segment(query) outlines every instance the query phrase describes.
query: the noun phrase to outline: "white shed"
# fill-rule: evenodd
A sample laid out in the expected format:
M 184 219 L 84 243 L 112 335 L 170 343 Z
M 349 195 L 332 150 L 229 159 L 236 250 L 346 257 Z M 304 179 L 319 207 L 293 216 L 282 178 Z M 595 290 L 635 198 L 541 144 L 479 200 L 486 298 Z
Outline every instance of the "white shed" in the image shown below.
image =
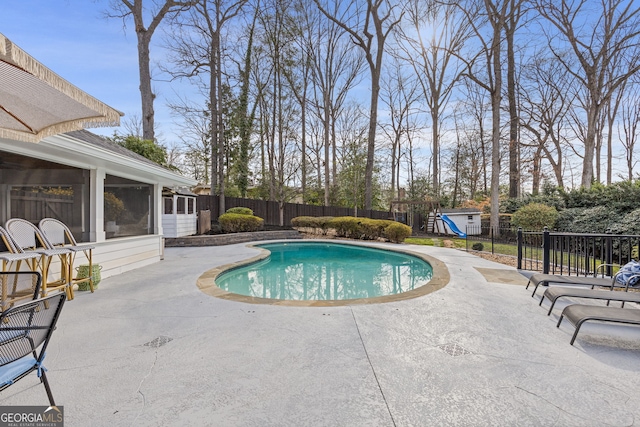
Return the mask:
M 477 235 L 481 234 L 481 212 L 474 208 L 461 208 L 459 209 L 441 209 L 439 213 L 443 218 L 437 218 L 436 229 L 449 235 L 460 235 L 456 230 L 452 230 L 452 224 L 459 232 L 470 235 Z
M 184 188 L 177 188 L 163 188 L 163 211 L 162 220 L 164 236 L 169 238 L 173 238 L 193 235 L 197 233 L 196 195 Z

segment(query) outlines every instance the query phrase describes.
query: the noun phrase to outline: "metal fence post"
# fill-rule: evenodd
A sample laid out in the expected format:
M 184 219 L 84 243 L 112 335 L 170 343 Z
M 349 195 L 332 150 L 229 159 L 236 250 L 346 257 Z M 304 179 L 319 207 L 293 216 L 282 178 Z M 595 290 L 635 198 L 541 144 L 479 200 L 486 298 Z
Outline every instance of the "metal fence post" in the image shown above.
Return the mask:
M 608 264 L 606 271 L 607 276 L 613 276 L 613 271 L 612 267 L 613 259 L 613 250 L 612 237 L 607 235 L 606 240 L 607 241 L 606 248 L 606 254 L 605 259 L 606 257 L 605 263 Z M 620 247 L 621 250 L 621 244 L 619 247 Z M 618 260 L 621 261 L 621 259 Z
M 550 268 L 550 233 L 547 227 L 544 227 L 543 236 L 543 274 L 549 274 Z
M 523 249 L 523 232 L 522 227 L 519 227 L 517 231 L 517 269 L 520 270 L 522 269 Z

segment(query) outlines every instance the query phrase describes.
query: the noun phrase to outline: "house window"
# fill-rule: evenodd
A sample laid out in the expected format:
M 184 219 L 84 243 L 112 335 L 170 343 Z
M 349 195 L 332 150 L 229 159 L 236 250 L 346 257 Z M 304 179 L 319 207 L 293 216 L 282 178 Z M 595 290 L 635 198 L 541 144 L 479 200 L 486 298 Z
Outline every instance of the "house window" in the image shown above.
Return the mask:
M 468 215 L 468 221 L 473 221 L 473 215 Z
M 194 200 L 193 198 L 189 198 L 187 199 L 188 203 L 188 214 L 194 214 L 195 212 Z
M 164 214 L 170 215 L 173 214 L 173 198 L 169 197 L 165 197 L 164 200 Z
M 154 227 L 153 220 L 153 206 L 154 208 L 152 185 L 110 175 L 106 175 L 104 187 L 104 218 L 106 235 L 107 239 L 111 238 L 120 237 L 153 234 Z
M 186 213 L 185 208 L 186 210 L 186 204 L 185 197 L 178 197 L 177 200 L 177 214 L 184 214 Z

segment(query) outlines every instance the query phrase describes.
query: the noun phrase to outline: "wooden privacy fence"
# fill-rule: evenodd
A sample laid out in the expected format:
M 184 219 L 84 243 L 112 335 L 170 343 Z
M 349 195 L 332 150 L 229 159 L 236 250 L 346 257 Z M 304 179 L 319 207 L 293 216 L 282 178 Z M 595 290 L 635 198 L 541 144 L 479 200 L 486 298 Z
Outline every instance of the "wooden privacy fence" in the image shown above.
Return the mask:
M 252 209 L 255 215 L 264 219 L 265 225 L 272 226 L 280 226 L 280 202 L 230 197 L 225 197 L 225 209 L 236 207 L 246 207 Z M 291 226 L 291 219 L 300 216 L 310 216 L 314 217 L 325 216 L 354 216 L 354 209 L 340 207 L 308 205 L 289 203 L 285 203 L 283 207 L 283 226 Z M 221 213 L 219 211 L 219 196 L 199 195 L 196 203 L 197 211 L 210 210 L 212 220 L 217 220 Z M 377 219 L 390 219 L 390 213 L 386 211 L 364 210 L 357 210 L 357 217 Z
M 74 199 L 73 195 L 54 194 L 39 192 L 30 192 L 13 190 L 11 194 L 11 218 L 22 218 L 33 223 L 37 224 L 39 220 L 49 217 L 53 217 L 62 221 L 70 227 L 75 225 L 74 205 Z

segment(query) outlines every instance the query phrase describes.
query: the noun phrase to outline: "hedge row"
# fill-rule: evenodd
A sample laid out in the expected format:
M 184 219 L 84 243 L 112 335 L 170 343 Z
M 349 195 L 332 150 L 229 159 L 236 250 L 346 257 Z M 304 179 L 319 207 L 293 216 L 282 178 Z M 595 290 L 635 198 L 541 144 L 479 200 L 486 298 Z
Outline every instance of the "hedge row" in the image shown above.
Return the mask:
M 296 228 L 311 228 L 322 234 L 326 234 L 330 230 L 335 230 L 336 236 L 341 237 L 366 240 L 375 240 L 381 238 L 387 239 L 396 243 L 401 243 L 412 234 L 412 230 L 409 226 L 390 220 L 378 220 L 365 218 L 347 217 L 314 217 L 302 216 L 291 219 L 292 226 Z
M 587 208 L 581 207 L 564 209 L 558 212 L 553 207 L 532 203 L 521 208 L 513 214 L 512 224 L 528 231 L 541 231 L 545 226 L 551 230 L 555 229 L 561 232 L 582 233 L 606 233 L 632 235 L 640 235 L 640 208 L 627 213 L 620 213 L 603 206 L 598 206 Z

